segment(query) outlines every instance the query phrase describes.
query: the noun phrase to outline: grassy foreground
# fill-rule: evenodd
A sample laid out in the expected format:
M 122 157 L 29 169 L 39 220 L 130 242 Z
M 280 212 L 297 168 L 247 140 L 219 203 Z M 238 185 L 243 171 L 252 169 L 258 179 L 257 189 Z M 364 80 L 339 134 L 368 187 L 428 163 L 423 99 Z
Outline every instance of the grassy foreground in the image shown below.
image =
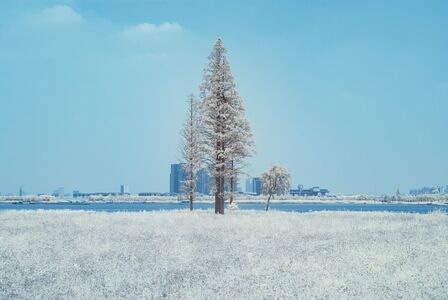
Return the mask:
M 229 212 L 224 216 L 217 216 L 209 211 L 194 212 L 184 211 L 128 213 L 113 213 L 70 211 L 6 211 L 0 213 L 0 299 L 35 298 L 51 299 L 74 298 L 82 299 L 105 298 L 186 298 L 191 299 L 332 298 L 395 299 L 402 298 L 423 298 L 446 299 L 448 288 L 448 215 L 439 212 L 426 215 L 414 214 L 335 212 L 300 213 L 236 211 Z

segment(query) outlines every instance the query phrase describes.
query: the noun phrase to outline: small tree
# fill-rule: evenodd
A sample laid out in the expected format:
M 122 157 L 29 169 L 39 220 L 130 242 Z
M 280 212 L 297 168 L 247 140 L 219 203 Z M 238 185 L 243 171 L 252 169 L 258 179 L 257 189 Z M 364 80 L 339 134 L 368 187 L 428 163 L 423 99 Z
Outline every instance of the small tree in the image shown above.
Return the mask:
M 193 94 L 191 94 L 188 99 L 187 117 L 181 132 L 182 140 L 182 154 L 185 165 L 184 169 L 186 178 L 183 182 L 183 191 L 188 195 L 190 207 L 190 210 L 193 210 L 194 191 L 196 186 L 196 174 L 199 169 L 201 161 L 201 144 L 200 122 L 199 105 Z
M 274 194 L 278 195 L 285 194 L 288 192 L 290 185 L 290 175 L 288 171 L 284 167 L 277 165 L 273 165 L 270 169 L 262 173 L 262 189 L 264 195 L 269 195 L 267 202 L 266 209 L 268 211 L 271 198 Z

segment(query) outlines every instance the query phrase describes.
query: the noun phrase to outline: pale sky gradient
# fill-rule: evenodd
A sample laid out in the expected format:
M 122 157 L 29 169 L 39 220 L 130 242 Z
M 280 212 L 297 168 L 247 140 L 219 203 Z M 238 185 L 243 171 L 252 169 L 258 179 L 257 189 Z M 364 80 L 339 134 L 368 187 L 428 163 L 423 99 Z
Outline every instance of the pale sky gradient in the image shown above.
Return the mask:
M 5 0 L 0 2 L 0 188 L 2 194 L 17 193 L 21 184 L 28 193 L 50 193 L 61 185 L 68 191 L 118 191 L 121 183 L 129 184 L 131 192 L 152 191 L 168 192 L 170 164 L 179 160 L 179 131 L 183 120 L 187 95 L 198 90 L 207 57 L 216 38 L 221 36 L 227 49 L 231 67 L 253 129 L 258 153 L 251 160 L 250 172 L 254 177 L 274 163 L 283 164 L 291 172 L 293 185 L 322 186 L 334 193 L 360 193 L 371 194 L 394 193 L 398 186 L 403 193 L 414 187 L 448 184 L 448 1 L 442 1 L 164 1 L 75 0 L 67 1 L 35 1 Z

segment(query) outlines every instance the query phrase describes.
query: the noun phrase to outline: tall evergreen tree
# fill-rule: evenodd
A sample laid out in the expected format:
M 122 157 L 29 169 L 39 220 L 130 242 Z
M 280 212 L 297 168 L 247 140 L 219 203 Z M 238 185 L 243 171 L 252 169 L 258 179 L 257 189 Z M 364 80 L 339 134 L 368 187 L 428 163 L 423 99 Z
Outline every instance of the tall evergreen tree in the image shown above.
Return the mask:
M 182 142 L 182 154 L 185 165 L 185 170 L 186 178 L 183 184 L 183 192 L 187 194 L 189 201 L 190 210 L 193 210 L 194 191 L 196 186 L 196 174 L 199 169 L 201 162 L 201 149 L 202 145 L 201 141 L 200 122 L 199 105 L 193 94 L 191 94 L 188 99 L 187 116 L 181 132 Z
M 252 135 L 248 121 L 245 119 L 244 110 L 241 99 L 237 93 L 235 85 L 226 56 L 226 51 L 220 38 L 215 43 L 212 51 L 208 58 L 208 64 L 204 70 L 203 81 L 201 86 L 202 114 L 202 132 L 204 144 L 205 161 L 214 179 L 215 201 L 215 213 L 224 214 L 224 202 L 225 198 L 224 191 L 226 180 L 230 183 L 231 195 L 236 184 L 237 176 L 243 163 L 245 157 L 249 156 L 253 151 Z

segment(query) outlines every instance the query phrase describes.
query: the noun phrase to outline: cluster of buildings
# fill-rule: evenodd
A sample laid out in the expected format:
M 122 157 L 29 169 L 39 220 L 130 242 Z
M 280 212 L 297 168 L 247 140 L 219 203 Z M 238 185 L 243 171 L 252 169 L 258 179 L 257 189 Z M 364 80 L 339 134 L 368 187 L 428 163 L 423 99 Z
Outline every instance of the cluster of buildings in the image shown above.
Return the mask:
M 441 186 L 431 187 L 425 187 L 413 189 L 410 190 L 409 194 L 413 195 L 432 194 L 439 194 L 448 193 L 448 185 L 445 187 Z
M 170 177 L 170 189 L 169 193 L 172 195 L 177 195 L 182 193 L 183 186 L 183 182 L 187 180 L 187 175 L 185 171 L 185 163 L 179 163 L 177 164 L 171 164 Z M 208 173 L 205 169 L 200 169 L 196 174 L 196 183 L 195 192 L 201 194 L 207 195 L 210 194 L 211 190 L 212 179 Z
M 184 170 L 185 164 L 181 163 L 176 164 L 171 164 L 170 177 L 170 188 L 169 193 L 147 192 L 138 193 L 139 196 L 159 196 L 178 195 L 182 193 L 183 183 L 187 178 Z M 212 191 L 213 179 L 204 168 L 196 172 L 196 183 L 195 192 L 204 195 L 210 195 Z M 329 190 L 318 186 L 314 186 L 310 188 L 304 188 L 303 185 L 298 185 L 296 189 L 290 189 L 290 195 L 295 196 L 326 196 L 329 194 Z M 120 187 L 119 192 L 91 192 L 87 193 L 76 190 L 73 191 L 73 197 L 105 196 L 130 195 L 129 185 L 123 184 Z M 245 181 L 245 194 L 250 195 L 258 195 L 262 194 L 262 181 L 260 177 L 248 177 Z M 410 195 L 437 194 L 448 194 L 448 184 L 444 187 L 442 186 L 426 187 L 411 189 L 409 192 Z M 70 196 L 65 193 L 64 187 L 60 187 L 53 191 L 52 196 L 59 197 Z M 23 196 L 26 194 L 21 186 L 19 190 L 19 195 Z M 241 188 L 237 185 L 235 192 L 242 193 Z
M 187 176 L 185 172 L 185 164 L 181 163 L 176 164 L 171 164 L 170 175 L 170 190 L 169 195 L 177 195 L 182 194 L 183 182 L 187 180 Z M 196 174 L 196 183 L 195 192 L 200 194 L 207 195 L 211 194 L 213 183 L 213 179 L 209 174 L 206 169 L 200 169 Z M 256 195 L 260 195 L 262 191 L 261 177 L 254 177 L 252 178 L 246 178 L 246 194 Z M 237 185 L 235 191 L 242 194 L 241 188 Z
M 138 193 L 138 196 L 173 196 L 182 194 L 183 184 L 187 179 L 187 175 L 185 171 L 185 163 L 176 163 L 170 165 L 169 189 L 169 193 L 144 192 Z M 206 169 L 200 169 L 196 174 L 196 181 L 195 192 L 204 195 L 209 195 L 212 193 L 213 179 L 209 174 Z M 81 192 L 78 190 L 73 190 L 73 197 L 106 196 L 130 195 L 130 191 L 129 186 L 121 183 L 119 192 Z M 329 193 L 329 189 L 323 189 L 316 186 L 309 188 L 305 188 L 301 185 L 298 185 L 297 189 L 291 189 L 290 194 L 294 196 L 325 196 Z M 262 195 L 262 181 L 260 177 L 248 177 L 245 181 L 245 194 L 250 195 Z M 411 189 L 410 194 L 414 195 L 425 194 L 448 193 L 448 184 L 444 189 L 441 187 L 424 187 L 420 189 Z M 56 197 L 70 196 L 65 194 L 64 187 L 59 187 L 51 194 Z M 243 193 L 237 183 L 235 190 L 238 193 Z M 20 187 L 19 194 L 21 196 L 25 194 L 22 187 Z M 228 191 L 230 187 L 226 186 L 224 190 Z
M 323 189 L 317 186 L 315 186 L 311 188 L 306 188 L 308 189 L 303 188 L 303 185 L 298 185 L 297 189 L 292 189 L 290 190 L 290 194 L 294 196 L 326 196 L 329 192 L 329 190 L 327 189 Z
M 187 178 L 184 169 L 184 164 L 181 163 L 177 164 L 171 164 L 170 181 L 170 189 L 169 193 L 144 192 L 138 193 L 138 196 L 173 196 L 182 194 L 183 183 Z M 212 190 L 213 181 L 211 177 L 205 169 L 201 169 L 196 174 L 196 183 L 195 192 L 204 195 L 210 195 Z M 303 188 L 303 185 L 298 185 L 297 189 L 291 189 L 290 194 L 294 196 L 325 196 L 329 194 L 329 190 L 320 188 L 316 186 L 309 188 Z M 73 197 L 105 196 L 130 195 L 129 185 L 121 184 L 119 192 L 98 192 L 82 193 L 77 190 L 73 191 Z M 248 177 L 245 181 L 245 194 L 250 195 L 262 195 L 262 181 L 260 177 Z M 439 193 L 440 188 L 423 188 L 418 190 L 412 190 L 414 194 L 421 193 L 419 194 Z M 53 194 L 53 196 L 60 197 L 64 196 L 64 188 L 60 186 Z M 243 193 L 237 185 L 236 192 Z
M 112 195 L 110 196 L 123 195 L 130 195 L 129 185 L 123 184 L 121 185 L 120 186 L 120 191 L 118 192 L 92 192 L 88 193 L 84 192 L 79 192 L 81 191 L 75 190 L 73 192 L 73 197 L 76 198 L 80 197 L 99 196 L 107 196 Z M 58 196 L 60 197 L 64 195 L 62 192 L 62 195 L 57 195 L 53 194 L 54 196 Z M 61 189 L 62 189 L 63 192 L 63 188 L 58 188 Z

